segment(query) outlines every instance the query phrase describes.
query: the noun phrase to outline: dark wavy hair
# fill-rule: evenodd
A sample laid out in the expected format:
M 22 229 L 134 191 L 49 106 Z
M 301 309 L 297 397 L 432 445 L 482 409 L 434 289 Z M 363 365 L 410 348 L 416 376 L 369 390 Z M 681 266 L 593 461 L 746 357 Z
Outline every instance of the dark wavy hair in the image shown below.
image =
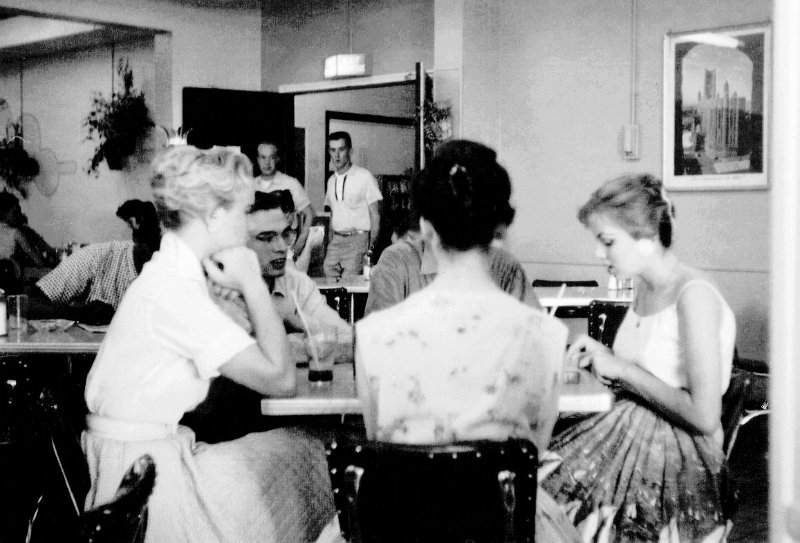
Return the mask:
M 674 206 L 667 197 L 661 180 L 651 174 L 628 174 L 608 180 L 592 194 L 590 198 L 578 211 L 578 220 L 586 226 L 590 216 L 600 213 L 607 214 L 635 239 L 653 238 L 657 237 L 664 248 L 672 246 L 673 222 L 675 214 Z
M 268 211 L 274 209 L 279 209 L 284 213 L 292 213 L 296 210 L 291 191 L 283 189 L 268 192 L 256 191 L 253 204 L 247 213 L 254 213 L 257 211 Z
M 479 143 L 466 140 L 452 140 L 441 145 L 427 168 L 412 180 L 412 201 L 419 215 L 429 221 L 438 233 L 444 247 L 453 250 L 466 250 L 474 248 L 487 249 L 499 227 L 510 225 L 515 213 L 509 202 L 511 194 L 511 184 L 507 171 L 497 163 L 495 151 Z

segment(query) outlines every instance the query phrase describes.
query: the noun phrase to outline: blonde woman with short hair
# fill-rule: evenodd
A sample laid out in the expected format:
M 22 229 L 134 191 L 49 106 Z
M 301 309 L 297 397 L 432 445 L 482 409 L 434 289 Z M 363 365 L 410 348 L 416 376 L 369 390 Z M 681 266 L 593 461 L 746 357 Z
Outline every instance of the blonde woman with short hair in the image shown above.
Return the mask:
M 274 308 L 254 253 L 245 247 L 246 233 L 245 213 L 253 201 L 252 168 L 246 156 L 225 150 L 207 151 L 187 146 L 168 149 L 156 162 L 152 185 L 155 203 L 164 232 L 160 248 L 124 295 L 87 379 L 85 395 L 90 413 L 82 440 L 93 482 L 85 503 L 88 509 L 112 500 L 124 472 L 141 454 L 150 454 L 155 460 L 157 477 L 149 503 L 146 541 L 173 542 L 222 541 L 228 542 L 301 540 L 314 539 L 323 523 L 333 515 L 322 445 L 295 431 L 283 430 L 250 434 L 240 439 L 212 445 L 195 442 L 193 431 L 177 424 L 180 418 L 207 396 L 210 378 L 221 374 L 264 395 L 293 395 L 296 384 L 296 371 L 281 319 Z M 251 337 L 210 299 L 207 278 L 221 288 L 239 291 L 246 302 L 255 337 Z

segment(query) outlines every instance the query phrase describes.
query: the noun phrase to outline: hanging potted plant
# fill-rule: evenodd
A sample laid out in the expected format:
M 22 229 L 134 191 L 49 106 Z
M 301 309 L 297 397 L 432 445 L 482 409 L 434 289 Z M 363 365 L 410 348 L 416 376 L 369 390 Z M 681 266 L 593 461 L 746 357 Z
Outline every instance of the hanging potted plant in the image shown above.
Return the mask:
M 5 129 L 5 136 L 0 139 L 0 177 L 5 183 L 8 188 L 16 191 L 23 197 L 27 197 L 27 185 L 39 172 L 39 164 L 37 160 L 29 155 L 24 148 L 24 142 L 20 123 L 15 123 L 8 120 Z M 9 110 L 8 102 L 0 97 L 0 113 Z
M 433 154 L 439 144 L 451 138 L 452 134 L 451 114 L 452 109 L 449 103 L 426 100 L 423 109 L 423 130 L 425 147 L 428 153 Z
M 133 75 L 127 59 L 121 58 L 118 63 L 117 73 L 122 84 L 122 91 L 113 92 L 110 100 L 105 98 L 100 92 L 94 91 L 92 98 L 92 109 L 84 121 L 84 126 L 88 128 L 87 140 L 93 140 L 98 142 L 86 171 L 97 176 L 97 169 L 104 159 L 111 170 L 119 170 L 123 168 L 127 158 L 136 152 L 137 146 L 154 124 L 145 101 L 144 93 L 133 89 Z

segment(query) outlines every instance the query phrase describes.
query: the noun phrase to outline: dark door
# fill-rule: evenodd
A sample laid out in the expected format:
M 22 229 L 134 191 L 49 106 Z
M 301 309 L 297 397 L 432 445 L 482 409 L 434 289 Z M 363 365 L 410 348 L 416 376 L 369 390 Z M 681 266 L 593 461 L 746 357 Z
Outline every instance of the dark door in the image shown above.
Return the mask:
M 424 122 L 427 109 L 433 100 L 432 90 L 433 88 L 432 80 L 425 70 L 422 61 L 415 64 L 415 91 L 417 109 L 416 130 L 416 147 L 415 151 L 416 161 L 415 171 L 419 171 L 424 168 L 426 164 L 431 158 L 431 152 L 425 147 L 424 128 Z
M 294 145 L 294 95 L 270 92 L 209 88 L 185 87 L 183 91 L 183 128 L 189 130 L 187 143 L 202 148 L 209 148 L 214 145 L 225 146 L 238 146 L 253 162 L 255 176 L 260 174 L 256 160 L 257 146 L 261 140 L 270 140 L 280 146 L 282 162 L 279 168 L 290 175 L 296 176 Z

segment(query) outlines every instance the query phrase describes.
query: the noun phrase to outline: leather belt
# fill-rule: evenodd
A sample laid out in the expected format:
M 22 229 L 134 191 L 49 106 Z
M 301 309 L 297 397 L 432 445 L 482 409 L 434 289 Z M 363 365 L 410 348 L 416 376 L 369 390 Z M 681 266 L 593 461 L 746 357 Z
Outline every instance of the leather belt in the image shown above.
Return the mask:
M 334 231 L 334 234 L 337 235 L 345 237 L 361 234 L 369 234 L 370 230 L 361 230 L 351 229 L 353 230 L 339 231 Z

